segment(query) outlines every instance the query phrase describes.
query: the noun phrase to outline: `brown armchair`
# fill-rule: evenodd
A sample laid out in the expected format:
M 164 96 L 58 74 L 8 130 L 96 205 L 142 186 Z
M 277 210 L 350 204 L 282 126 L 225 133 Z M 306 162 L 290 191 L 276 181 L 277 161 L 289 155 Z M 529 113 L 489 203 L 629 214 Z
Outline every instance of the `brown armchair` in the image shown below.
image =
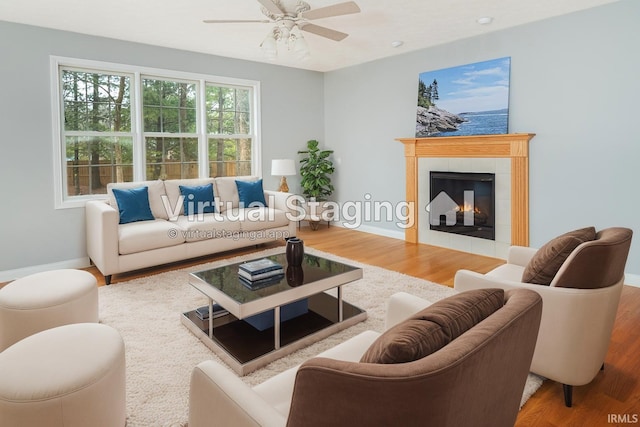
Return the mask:
M 510 248 L 507 263 L 484 275 L 466 270 L 457 271 L 454 286 L 456 290 L 463 291 L 480 288 L 527 289 L 539 292 L 543 301 L 543 313 L 537 342 L 531 366 L 531 372 L 563 384 L 565 403 L 569 408 L 572 404 L 572 387 L 588 384 L 603 367 L 611 336 L 624 280 L 624 271 L 632 237 L 632 230 L 625 228 L 608 228 L 597 233 L 595 240 L 585 242 L 576 247 L 562 264 L 548 286 L 531 283 L 522 283 L 523 271 L 538 249 L 514 246 Z
M 361 357 L 381 334 L 367 331 L 290 370 L 283 372 L 252 388 L 248 386 L 225 367 L 213 361 L 202 362 L 193 370 L 191 379 L 189 427 L 217 425 L 252 426 L 389 426 L 393 425 L 412 426 L 512 426 L 515 422 L 530 364 L 542 310 L 541 299 L 535 292 L 520 290 L 504 293 L 505 305 L 436 352 L 412 362 L 391 364 L 359 363 Z M 401 292 L 391 297 L 388 307 L 387 328 L 400 320 L 399 312 L 409 316 L 428 304 L 425 300 Z

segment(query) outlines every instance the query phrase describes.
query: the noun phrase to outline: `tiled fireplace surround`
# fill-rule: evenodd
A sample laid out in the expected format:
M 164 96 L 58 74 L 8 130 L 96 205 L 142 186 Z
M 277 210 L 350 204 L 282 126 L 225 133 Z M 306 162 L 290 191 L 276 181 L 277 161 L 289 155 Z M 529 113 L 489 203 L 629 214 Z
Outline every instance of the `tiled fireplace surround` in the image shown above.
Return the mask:
M 506 134 L 457 137 L 413 138 L 405 138 L 397 139 L 405 145 L 406 173 L 406 199 L 414 202 L 413 225 L 405 231 L 405 240 L 439 246 L 492 257 L 506 258 L 509 245 L 529 246 L 528 157 L 528 142 L 535 134 Z M 428 214 L 425 208 L 429 202 L 429 171 L 495 173 L 496 241 L 430 230 Z

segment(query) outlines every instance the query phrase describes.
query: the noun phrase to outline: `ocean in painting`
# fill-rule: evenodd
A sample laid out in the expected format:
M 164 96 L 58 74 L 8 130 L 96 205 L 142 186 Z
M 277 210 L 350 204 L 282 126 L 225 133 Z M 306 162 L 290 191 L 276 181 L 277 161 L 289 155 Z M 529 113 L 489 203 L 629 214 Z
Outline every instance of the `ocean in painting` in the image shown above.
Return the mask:
M 466 122 L 460 124 L 457 131 L 448 132 L 444 132 L 432 136 L 458 136 L 479 135 L 506 134 L 508 129 L 508 109 L 496 110 L 480 112 L 458 113 L 459 116 L 467 120 Z
M 421 137 L 430 136 L 437 137 L 504 134 L 508 133 L 510 57 L 504 57 L 490 60 L 420 73 L 419 77 L 416 122 L 416 136 Z

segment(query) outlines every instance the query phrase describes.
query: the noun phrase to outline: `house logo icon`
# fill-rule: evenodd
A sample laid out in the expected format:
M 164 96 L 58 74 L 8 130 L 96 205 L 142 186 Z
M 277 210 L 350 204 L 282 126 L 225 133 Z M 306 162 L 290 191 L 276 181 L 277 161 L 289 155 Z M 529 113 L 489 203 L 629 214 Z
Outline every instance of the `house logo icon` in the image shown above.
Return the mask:
M 445 224 L 448 226 L 454 226 L 457 222 L 457 213 L 462 209 L 445 191 L 441 191 L 425 208 L 429 215 L 429 223 L 434 226 L 441 226 L 441 217 L 445 216 Z M 474 191 L 464 191 L 464 207 L 463 218 L 465 226 L 474 225 Z

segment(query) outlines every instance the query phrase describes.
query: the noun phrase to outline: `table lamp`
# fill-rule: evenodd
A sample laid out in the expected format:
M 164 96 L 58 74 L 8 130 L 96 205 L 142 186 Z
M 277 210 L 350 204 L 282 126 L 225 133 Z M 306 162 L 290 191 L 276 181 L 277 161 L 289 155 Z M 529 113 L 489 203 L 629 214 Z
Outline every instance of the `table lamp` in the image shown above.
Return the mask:
M 280 192 L 289 192 L 289 190 L 286 179 L 286 176 L 296 175 L 296 171 L 295 164 L 294 160 L 290 159 L 273 159 L 272 162 L 271 172 L 272 176 L 282 176 L 279 189 Z

